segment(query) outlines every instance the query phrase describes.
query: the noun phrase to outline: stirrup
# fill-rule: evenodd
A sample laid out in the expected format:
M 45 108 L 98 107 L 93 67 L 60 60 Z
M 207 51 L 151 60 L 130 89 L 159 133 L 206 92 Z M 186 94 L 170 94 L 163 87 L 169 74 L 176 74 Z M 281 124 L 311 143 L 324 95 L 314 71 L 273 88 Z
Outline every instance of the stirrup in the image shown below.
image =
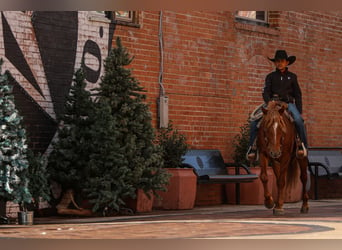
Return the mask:
M 251 162 L 258 161 L 259 157 L 258 150 L 253 148 L 253 146 L 250 146 L 246 154 L 246 159 Z
M 297 146 L 296 153 L 296 157 L 300 159 L 305 158 L 303 157 L 307 157 L 307 151 L 306 146 L 305 148 L 303 141 L 300 145 L 302 149 L 299 149 L 299 146 Z

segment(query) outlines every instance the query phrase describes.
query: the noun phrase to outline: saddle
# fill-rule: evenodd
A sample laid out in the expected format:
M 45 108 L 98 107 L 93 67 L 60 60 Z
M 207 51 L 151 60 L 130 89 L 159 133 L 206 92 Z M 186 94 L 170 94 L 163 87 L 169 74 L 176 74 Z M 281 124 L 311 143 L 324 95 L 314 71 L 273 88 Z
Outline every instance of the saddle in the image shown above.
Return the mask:
M 266 109 L 267 107 L 268 106 L 264 103 L 261 104 L 255 108 L 255 109 L 250 115 L 249 120 L 250 122 L 259 120 L 258 124 L 258 128 L 259 127 L 261 120 L 261 119 L 263 116 L 263 114 L 262 107 Z M 291 122 L 294 122 L 293 116 L 292 116 L 291 112 L 289 112 L 287 108 L 287 104 L 284 102 L 279 101 L 279 107 L 280 109 L 283 104 L 285 106 L 285 110 L 284 112 L 287 117 L 288 117 Z
M 258 121 L 257 124 L 258 129 L 259 127 L 263 117 L 263 113 L 262 108 L 266 109 L 267 108 L 267 104 L 265 103 L 263 103 L 258 106 L 255 109 L 250 115 L 249 120 L 250 122 L 254 121 Z M 304 145 L 301 141 L 297 133 L 296 135 L 295 141 L 296 145 L 296 154 L 298 158 L 301 158 L 307 155 L 306 149 Z M 284 114 L 293 124 L 294 120 L 294 119 L 291 112 L 289 112 L 287 107 L 288 107 L 287 103 L 279 100 L 276 100 L 279 107 L 280 109 L 283 105 L 285 108 Z M 298 153 L 300 152 L 299 148 L 303 148 L 303 152 Z M 256 145 L 252 146 L 256 148 Z

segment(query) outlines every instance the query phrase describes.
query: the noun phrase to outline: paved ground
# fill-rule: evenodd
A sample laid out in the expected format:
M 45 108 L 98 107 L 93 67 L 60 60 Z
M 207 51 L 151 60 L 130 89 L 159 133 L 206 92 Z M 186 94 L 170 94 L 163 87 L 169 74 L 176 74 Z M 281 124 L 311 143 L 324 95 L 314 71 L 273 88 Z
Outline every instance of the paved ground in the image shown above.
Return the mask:
M 274 216 L 271 211 L 260 205 L 224 205 L 205 207 L 197 207 L 191 210 L 164 211 L 158 210 L 145 214 L 125 216 L 86 218 L 55 217 L 35 218 L 35 224 L 31 226 L 15 225 L 0 225 L 0 239 L 128 239 L 342 239 L 342 199 L 310 201 L 310 210 L 308 214 L 300 214 L 301 203 L 285 203 L 286 214 L 282 216 Z

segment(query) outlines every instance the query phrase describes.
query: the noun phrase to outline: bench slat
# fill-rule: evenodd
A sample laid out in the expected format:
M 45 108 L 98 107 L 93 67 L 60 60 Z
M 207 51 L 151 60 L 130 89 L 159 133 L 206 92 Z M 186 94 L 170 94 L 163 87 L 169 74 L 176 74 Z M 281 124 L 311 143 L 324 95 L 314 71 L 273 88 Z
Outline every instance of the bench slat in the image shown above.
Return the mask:
M 199 177 L 199 182 L 206 182 L 210 181 L 212 183 L 228 183 L 226 182 L 233 183 L 239 183 L 252 182 L 252 181 L 257 179 L 258 177 L 257 175 L 251 174 L 243 174 L 241 175 L 204 175 Z

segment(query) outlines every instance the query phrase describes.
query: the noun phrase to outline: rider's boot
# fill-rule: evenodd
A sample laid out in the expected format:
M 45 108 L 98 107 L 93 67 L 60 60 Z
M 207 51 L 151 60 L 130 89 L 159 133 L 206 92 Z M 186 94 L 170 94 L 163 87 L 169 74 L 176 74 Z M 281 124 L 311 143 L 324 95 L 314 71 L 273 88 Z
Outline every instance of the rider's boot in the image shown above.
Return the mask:
M 297 147 L 296 148 L 296 154 L 297 158 L 301 159 L 307 156 L 307 150 L 305 146 L 304 147 L 304 142 L 303 144 L 297 136 L 296 143 Z
M 251 162 L 253 162 L 257 160 L 258 156 L 257 149 L 255 144 L 253 144 L 253 145 L 249 147 L 247 152 L 246 155 L 246 159 Z

